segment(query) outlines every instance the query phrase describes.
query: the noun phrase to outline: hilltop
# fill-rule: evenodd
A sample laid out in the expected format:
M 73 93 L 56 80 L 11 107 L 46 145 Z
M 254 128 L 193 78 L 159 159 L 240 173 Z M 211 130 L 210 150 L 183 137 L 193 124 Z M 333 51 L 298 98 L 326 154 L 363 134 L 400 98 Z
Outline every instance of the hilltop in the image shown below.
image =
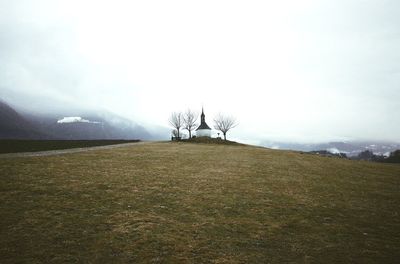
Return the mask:
M 220 138 L 202 137 L 194 137 L 190 139 L 184 139 L 180 140 L 181 142 L 188 143 L 193 143 L 210 144 L 227 145 L 231 145 L 244 146 L 243 144 L 233 141 L 228 140 L 224 140 Z
M 400 205 L 400 166 L 317 156 L 309 154 L 241 145 L 196 144 L 168 142 L 154 142 L 123 148 L 87 152 L 49 157 L 9 158 L 0 159 L 0 209 L 2 213 L 0 220 L 0 255 L 3 262 L 83 262 L 106 263 L 114 262 L 149 263 L 266 263 L 395 263 L 400 257 L 400 242 L 398 238 Z

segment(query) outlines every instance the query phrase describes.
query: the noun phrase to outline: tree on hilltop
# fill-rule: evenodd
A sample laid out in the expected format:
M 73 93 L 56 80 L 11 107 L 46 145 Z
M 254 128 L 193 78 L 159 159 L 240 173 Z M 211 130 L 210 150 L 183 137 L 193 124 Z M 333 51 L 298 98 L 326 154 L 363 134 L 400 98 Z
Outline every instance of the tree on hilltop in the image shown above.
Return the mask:
M 189 131 L 189 140 L 191 137 L 191 131 L 193 131 L 197 125 L 196 123 L 198 118 L 198 114 L 193 111 L 189 109 L 183 114 L 183 128 Z
M 170 125 L 176 130 L 177 134 L 177 139 L 180 139 L 180 130 L 182 127 L 184 123 L 183 122 L 183 116 L 181 112 L 173 112 L 170 117 L 169 120 Z
M 220 114 L 214 119 L 214 128 L 217 130 L 221 131 L 224 136 L 224 140 L 226 140 L 226 135 L 228 131 L 237 126 L 236 119 L 230 116 L 227 116 Z

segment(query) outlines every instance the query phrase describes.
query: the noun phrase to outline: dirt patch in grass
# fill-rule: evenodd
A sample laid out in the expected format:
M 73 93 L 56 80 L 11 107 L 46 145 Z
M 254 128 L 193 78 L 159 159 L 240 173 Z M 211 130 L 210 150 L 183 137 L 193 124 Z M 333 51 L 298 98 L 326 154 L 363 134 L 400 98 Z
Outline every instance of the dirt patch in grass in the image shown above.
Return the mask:
M 80 262 L 108 263 L 113 262 L 149 263 L 382 263 L 395 263 L 399 258 L 400 166 L 321 157 L 286 151 L 271 150 L 246 146 L 207 144 L 191 144 L 182 143 L 150 143 L 127 148 L 103 150 L 49 157 L 10 158 L 0 159 L 0 256 L 3 263 Z

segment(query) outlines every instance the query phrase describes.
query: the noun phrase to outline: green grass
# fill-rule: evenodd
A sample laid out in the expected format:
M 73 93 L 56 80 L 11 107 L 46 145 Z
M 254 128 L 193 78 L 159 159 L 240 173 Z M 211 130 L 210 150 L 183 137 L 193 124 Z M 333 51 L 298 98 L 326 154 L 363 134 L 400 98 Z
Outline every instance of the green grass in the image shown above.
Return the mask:
M 138 142 L 138 140 L 6 140 L 2 139 L 4 140 L 0 140 L 0 153 L 7 153 L 30 152 L 65 149 L 76 148 L 89 147 L 118 144 L 133 142 Z
M 0 158 L 0 258 L 2 263 L 234 263 L 396 263 L 400 258 L 400 166 L 332 158 L 246 146 L 175 143 L 150 143 L 122 148 L 46 157 Z

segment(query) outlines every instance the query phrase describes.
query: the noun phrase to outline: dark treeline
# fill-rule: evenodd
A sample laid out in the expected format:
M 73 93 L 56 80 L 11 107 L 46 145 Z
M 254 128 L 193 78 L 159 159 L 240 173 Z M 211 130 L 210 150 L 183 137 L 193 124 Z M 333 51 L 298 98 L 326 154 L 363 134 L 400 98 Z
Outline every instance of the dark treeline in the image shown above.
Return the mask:
M 374 154 L 371 150 L 366 150 L 361 152 L 356 156 L 349 157 L 344 153 L 332 153 L 327 150 L 321 150 L 317 151 L 312 151 L 308 152 L 308 153 L 320 155 L 321 156 L 330 157 L 347 158 L 353 160 L 362 160 L 378 162 L 391 163 L 400 163 L 400 150 L 396 150 L 392 152 L 391 152 L 389 156 L 379 155 Z
M 396 150 L 390 153 L 391 154 L 387 157 L 386 157 L 382 155 L 377 155 L 373 153 L 373 152 L 369 150 L 364 150 L 366 151 L 361 152 L 355 157 L 351 158 L 357 160 L 364 160 L 380 162 L 391 163 L 400 163 L 400 150 Z

